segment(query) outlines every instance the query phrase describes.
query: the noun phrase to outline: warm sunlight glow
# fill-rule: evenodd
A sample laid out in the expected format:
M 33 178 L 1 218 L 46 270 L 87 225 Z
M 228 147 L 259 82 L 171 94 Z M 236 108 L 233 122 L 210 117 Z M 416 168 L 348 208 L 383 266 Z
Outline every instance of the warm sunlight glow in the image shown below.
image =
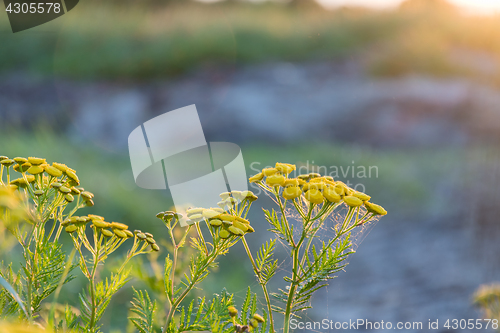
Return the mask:
M 399 5 L 403 0 L 317 0 L 326 7 L 351 6 L 363 6 L 375 8 L 382 8 L 393 7 Z M 449 2 L 464 8 L 465 10 L 470 11 L 493 14 L 494 13 L 500 13 L 500 0 L 449 0 Z

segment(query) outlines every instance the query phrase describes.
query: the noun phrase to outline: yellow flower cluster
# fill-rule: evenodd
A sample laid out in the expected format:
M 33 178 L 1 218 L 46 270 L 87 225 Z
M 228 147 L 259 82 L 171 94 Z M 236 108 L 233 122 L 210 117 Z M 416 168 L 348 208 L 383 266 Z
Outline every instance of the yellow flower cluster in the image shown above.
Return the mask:
M 10 187 L 14 189 L 26 188 L 31 185 L 33 192 L 36 196 L 40 196 L 44 195 L 45 191 L 50 188 L 54 188 L 63 196 L 65 201 L 69 203 L 74 201 L 76 196 L 80 195 L 84 203 L 88 206 L 94 206 L 93 196 L 95 196 L 81 187 L 75 187 L 80 185 L 80 181 L 75 170 L 62 163 L 53 162 L 51 165 L 47 163 L 46 159 L 34 157 L 16 157 L 12 159 L 5 156 L 0 156 L 0 163 L 3 167 L 10 168 L 11 166 L 14 171 L 21 174 L 21 177 L 14 179 L 9 182 Z
M 126 239 L 134 237 L 141 241 L 147 242 L 151 246 L 151 250 L 155 251 L 159 251 L 159 247 L 154 239 L 152 234 L 148 233 L 144 233 L 139 230 L 135 230 L 133 234 L 129 229 L 128 225 L 117 222 L 106 222 L 102 216 L 90 214 L 87 216 L 73 216 L 63 221 L 62 224 L 64 226 L 67 233 L 72 234 L 80 228 L 84 231 L 86 224 L 91 223 L 90 227 L 94 229 L 96 233 L 98 232 L 106 238 L 115 237 L 121 239 Z
M 249 178 L 249 181 L 257 183 L 267 189 L 278 189 L 282 188 L 281 195 L 285 200 L 294 200 L 302 196 L 309 202 L 313 204 L 332 203 L 337 203 L 343 201 L 348 207 L 359 207 L 364 205 L 369 212 L 375 215 L 386 215 L 387 211 L 379 205 L 369 202 L 371 197 L 365 193 L 359 192 L 351 188 L 341 181 L 334 181 L 333 177 L 327 176 L 322 176 L 317 173 L 311 173 L 299 176 L 295 178 L 289 178 L 288 176 L 292 171 L 296 170 L 296 166 L 292 164 L 280 163 L 276 163 L 275 168 L 265 168 L 259 173 Z

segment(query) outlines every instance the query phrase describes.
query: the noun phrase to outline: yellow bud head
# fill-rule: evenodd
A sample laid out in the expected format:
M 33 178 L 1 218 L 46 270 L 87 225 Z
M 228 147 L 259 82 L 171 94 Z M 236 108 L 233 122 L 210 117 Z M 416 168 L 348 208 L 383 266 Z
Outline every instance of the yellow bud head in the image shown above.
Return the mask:
M 257 328 L 259 324 L 257 320 L 252 318 L 251 320 L 250 318 L 250 326 L 254 328 Z
M 362 205 L 363 203 L 359 198 L 352 196 L 345 196 L 344 199 L 344 201 L 348 206 L 353 207 L 358 207 Z
M 268 176 L 266 179 L 266 184 L 270 186 L 283 186 L 283 185 L 285 182 L 285 178 L 283 175 L 277 174 L 273 174 L 275 175 Z
M 312 178 L 321 177 L 321 174 L 317 173 L 309 173 L 309 177 Z
M 45 172 L 50 175 L 54 177 L 58 177 L 62 176 L 62 171 L 52 166 L 46 166 L 45 168 Z
M 86 200 L 85 202 L 86 206 L 90 207 L 94 206 L 94 201 L 92 200 Z
M 105 237 L 112 237 L 114 235 L 113 232 L 107 229 L 102 229 L 101 232 Z
M 299 180 L 296 178 L 292 178 L 290 179 L 286 179 L 284 185 L 283 185 L 284 187 L 291 186 L 299 186 Z
M 110 224 L 104 221 L 96 219 L 95 221 L 93 218 L 92 222 L 95 227 L 100 228 L 106 228 L 110 227 Z
M 218 227 L 222 225 L 222 221 L 219 219 L 211 219 L 209 222 L 210 225 L 214 227 Z
M 248 230 L 247 228 L 247 233 L 251 233 L 255 232 L 254 228 L 252 226 L 248 225 L 247 226 Z
M 77 188 L 73 187 L 71 187 L 71 190 L 70 188 L 72 194 L 75 195 L 79 195 L 81 193 Z
M 0 156 L 0 161 L 3 161 L 4 160 L 9 158 L 6 156 L 2 156 L 4 155 Z
M 71 191 L 68 187 L 64 186 L 60 186 L 58 190 L 62 193 L 67 194 L 71 192 Z
M 230 316 L 233 317 L 237 316 L 238 315 L 238 311 L 234 306 L 230 306 L 229 308 L 228 306 L 228 311 Z
M 312 179 L 311 182 L 304 184 L 303 188 L 302 189 L 303 191 L 307 191 L 311 189 L 322 190 L 326 189 L 327 185 L 323 182 L 312 182 Z
M 116 222 L 112 222 L 110 226 L 110 227 L 115 229 L 124 230 L 128 229 L 128 226 L 125 224 Z
M 146 243 L 147 242 L 150 244 L 154 244 L 157 242 L 151 237 L 147 237 L 146 239 Z
M 144 233 L 140 232 L 141 233 L 137 233 L 137 237 L 142 240 L 145 240 L 147 237 Z
M 46 163 L 46 160 L 41 158 L 32 157 L 28 157 L 28 162 L 35 166 L 38 165 L 40 165 Z
M 219 213 L 222 214 L 225 212 L 223 209 L 218 207 L 214 208 L 213 207 L 211 208 L 210 209 Z
M 244 223 L 238 221 L 234 221 L 233 223 L 233 227 L 235 227 L 243 231 L 244 232 L 248 230 L 248 226 Z
M 94 195 L 93 193 L 87 191 L 83 191 L 82 193 L 81 191 L 81 196 L 86 199 L 91 200 L 89 199 L 93 199 Z
M 203 215 L 201 214 L 194 214 L 192 215 L 188 215 L 188 217 L 191 221 L 198 222 L 202 220 L 203 219 Z
M 228 231 L 234 235 L 238 236 L 242 236 L 244 235 L 244 231 L 234 226 L 230 226 L 229 228 L 228 226 Z
M 33 192 L 35 193 L 34 194 L 38 197 L 44 194 L 44 191 L 42 190 L 37 190 Z
M 264 322 L 264 318 L 260 315 L 258 314 L 254 314 L 253 317 L 253 319 L 257 320 L 259 323 L 263 323 Z
M 151 249 L 156 252 L 157 252 L 161 249 L 160 248 L 155 242 L 155 244 L 151 244 Z
M 54 162 L 53 161 L 52 166 L 58 169 L 63 172 L 65 172 L 68 168 L 65 164 L 57 163 L 58 162 Z
M 263 173 L 259 173 L 249 178 L 249 181 L 250 183 L 257 182 L 263 179 L 264 176 Z
M 17 157 L 12 159 L 14 160 L 14 161 L 20 165 L 21 165 L 28 162 L 28 159 L 27 159 L 23 157 Z
M 202 208 L 191 208 L 186 211 L 187 216 L 189 217 L 191 215 L 196 214 L 200 214 L 202 213 L 204 209 Z
M 382 216 L 387 214 L 387 211 L 381 206 L 373 203 L 367 202 L 364 203 L 368 211 L 377 215 L 382 215 Z
M 205 209 L 202 214 L 204 218 L 209 219 L 213 218 L 219 215 L 220 215 L 220 213 L 211 209 Z
M 63 185 L 62 184 L 58 182 L 55 182 L 51 184 L 51 187 L 55 188 L 59 188 Z
M 303 181 L 307 181 L 312 178 L 310 176 L 309 174 L 301 174 L 303 175 L 298 175 L 297 177 L 298 179 L 302 179 Z
M 354 196 L 358 198 L 363 201 L 366 201 L 370 200 L 371 197 L 368 195 L 364 193 L 360 192 L 356 192 L 358 191 L 352 193 L 352 196 Z
M 70 225 L 66 227 L 65 226 L 65 231 L 69 233 L 72 233 L 77 230 L 78 227 L 75 225 Z
M 304 193 L 305 198 L 310 202 L 316 204 L 320 204 L 322 203 L 324 198 L 323 197 L 322 193 L 319 190 L 315 189 L 311 189 Z
M 342 184 L 338 183 L 336 183 L 333 187 L 333 188 L 337 193 L 338 194 L 341 196 L 343 196 L 345 193 L 345 188 Z
M 33 165 L 29 168 L 28 168 L 27 172 L 33 175 L 36 175 L 42 173 L 44 171 L 43 167 L 42 167 L 38 165 Z
M 228 221 L 232 222 L 236 220 L 235 216 L 227 214 L 221 214 L 217 217 L 220 219 L 224 221 Z
M 235 220 L 245 224 L 249 224 L 251 223 L 247 220 L 241 217 L 237 216 L 235 216 Z
M 64 197 L 66 201 L 71 203 L 72 201 L 73 203 L 74 199 L 73 195 L 72 195 L 68 193 L 69 194 L 65 194 L 65 197 Z
M 80 182 L 78 177 L 77 177 L 76 173 L 68 168 L 65 172 L 69 179 L 70 179 L 79 185 Z
M 334 203 L 342 201 L 341 200 L 341 196 L 336 192 L 334 188 L 329 186 L 323 192 L 324 197 L 330 202 Z
M 231 193 L 229 192 L 224 192 L 219 195 L 223 201 L 224 200 L 225 200 L 231 196 Z
M 118 229 L 113 229 L 113 232 L 117 237 L 122 238 L 127 238 L 127 237 L 126 233 L 122 230 Z
M 222 229 L 219 234 L 220 238 L 225 239 L 229 238 L 230 237 L 230 233 L 227 230 L 223 229 Z
M 90 220 L 99 220 L 103 221 L 104 219 L 104 217 L 98 215 L 90 214 L 87 216 L 92 219 Z
M 283 190 L 282 197 L 288 200 L 292 200 L 298 197 L 302 194 L 302 190 L 297 186 L 289 186 L 291 187 L 287 187 Z
M 266 168 L 262 170 L 262 173 L 263 175 L 268 177 L 277 173 L 278 171 L 278 169 L 274 168 Z
M 129 230 L 123 230 L 123 232 L 128 236 L 126 237 L 130 238 L 134 237 L 134 234 Z
M 279 171 L 285 174 L 288 174 L 295 170 L 296 170 L 296 166 L 292 164 L 282 163 L 276 163 L 275 168 Z

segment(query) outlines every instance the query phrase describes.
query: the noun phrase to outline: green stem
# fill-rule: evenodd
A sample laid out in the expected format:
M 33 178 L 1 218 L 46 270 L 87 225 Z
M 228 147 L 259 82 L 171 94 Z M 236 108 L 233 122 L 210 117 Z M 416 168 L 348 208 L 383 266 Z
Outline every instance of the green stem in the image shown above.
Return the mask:
M 266 301 L 269 315 L 270 327 L 270 333 L 274 333 L 275 332 L 274 327 L 274 321 L 273 317 L 271 304 L 269 294 L 267 288 L 266 283 L 262 278 L 260 272 L 257 267 L 246 240 L 244 236 L 243 235 L 242 239 L 245 249 L 249 258 L 251 262 L 255 273 L 258 279 L 263 291 Z

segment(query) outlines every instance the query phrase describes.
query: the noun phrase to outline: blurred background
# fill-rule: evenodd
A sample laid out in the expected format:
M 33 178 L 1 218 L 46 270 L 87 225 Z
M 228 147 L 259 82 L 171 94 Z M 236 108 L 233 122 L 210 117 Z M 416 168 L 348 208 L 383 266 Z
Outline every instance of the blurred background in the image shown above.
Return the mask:
M 84 187 L 96 194 L 96 205 L 85 212 L 103 215 L 108 220 L 120 221 L 167 238 L 166 230 L 154 215 L 172 206 L 169 191 L 142 190 L 135 185 L 128 155 L 127 137 L 134 128 L 157 115 L 195 103 L 208 141 L 226 141 L 240 144 L 249 176 L 279 160 L 310 168 L 324 167 L 335 178 L 359 186 L 390 212 L 363 238 L 356 239 L 357 251 L 348 265 L 315 300 L 303 320 L 423 321 L 436 320 L 481 318 L 481 312 L 472 305 L 472 293 L 482 284 L 499 280 L 500 151 L 500 2 L 493 0 L 344 0 L 240 1 L 202 2 L 178 0 L 82 0 L 75 9 L 58 19 L 36 28 L 13 34 L 4 11 L 0 12 L 0 154 L 10 156 L 40 156 L 76 169 Z M 240 304 L 249 284 L 255 292 L 260 292 L 248 263 L 239 263 L 244 250 L 240 243 L 221 263 L 219 270 L 205 281 L 199 295 L 217 292 L 226 286 Z M 132 293 L 127 287 L 113 301 L 104 320 L 104 332 L 127 332 L 127 322 L 123 319 Z M 252 224 L 257 226 L 252 249 L 271 237 L 259 206 L 270 208 L 272 203 L 263 196 L 253 208 Z M 66 289 L 65 300 L 77 306 L 76 294 L 83 286 L 83 279 L 76 279 Z M 377 167 L 370 177 L 358 174 L 359 167 Z M 284 252 L 280 253 L 281 269 L 287 270 L 288 258 Z M 2 259 L 12 262 L 18 254 L 14 252 Z M 137 266 L 147 275 L 150 266 Z M 163 250 L 158 259 L 160 264 L 167 253 Z M 130 284 L 142 289 L 139 279 Z M 282 287 L 282 281 L 276 280 L 274 287 Z M 437 332 L 462 332 L 442 329 Z

